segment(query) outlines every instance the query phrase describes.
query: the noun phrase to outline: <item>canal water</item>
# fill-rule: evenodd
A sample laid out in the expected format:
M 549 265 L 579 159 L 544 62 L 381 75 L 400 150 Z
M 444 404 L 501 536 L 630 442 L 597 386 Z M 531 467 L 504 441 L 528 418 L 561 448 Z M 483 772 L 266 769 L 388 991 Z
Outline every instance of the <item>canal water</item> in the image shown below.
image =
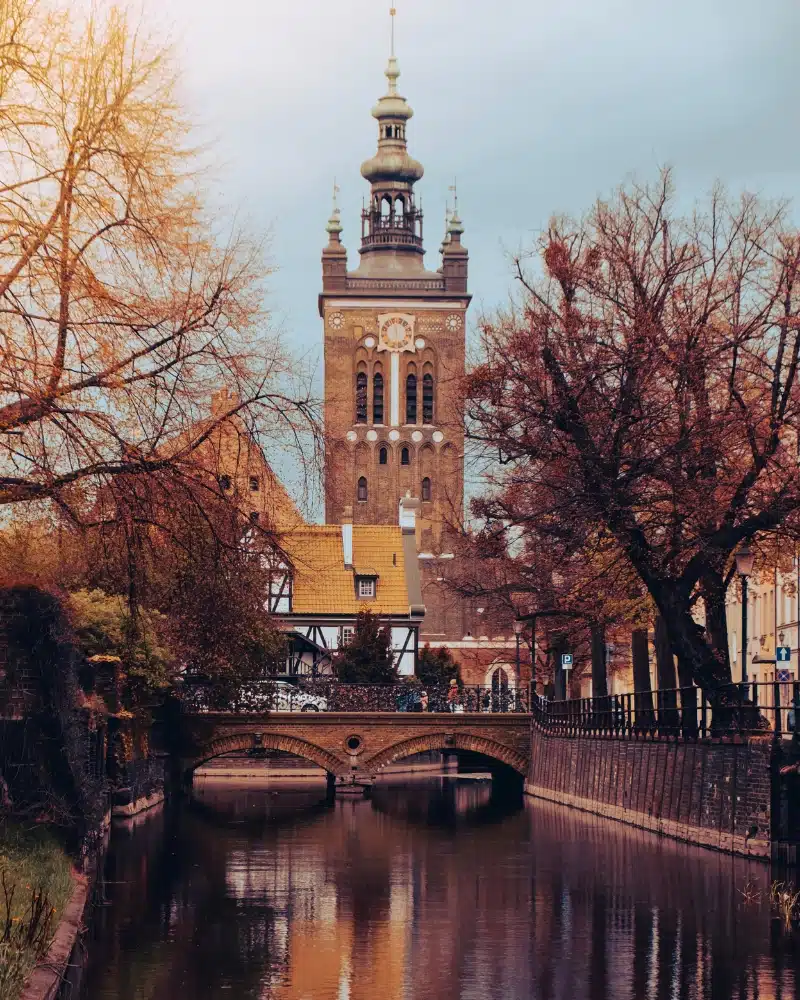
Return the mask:
M 800 996 L 800 942 L 772 916 L 767 898 L 771 875 L 766 867 L 678 844 L 545 803 L 521 799 L 486 780 L 449 777 L 377 786 L 371 799 L 326 801 L 324 785 L 308 785 L 278 790 L 216 781 L 199 785 L 194 802 L 115 829 L 106 863 L 105 904 L 97 908 L 84 1000 L 533 1000 L 630 1000 L 681 998 L 787 1000 Z

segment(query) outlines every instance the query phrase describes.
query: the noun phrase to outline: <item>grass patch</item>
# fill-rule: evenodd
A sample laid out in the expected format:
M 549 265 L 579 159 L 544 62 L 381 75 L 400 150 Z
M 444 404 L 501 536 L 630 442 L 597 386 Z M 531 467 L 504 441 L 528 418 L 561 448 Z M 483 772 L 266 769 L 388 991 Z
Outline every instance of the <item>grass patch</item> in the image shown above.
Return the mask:
M 46 952 L 64 908 L 72 893 L 71 862 L 55 838 L 43 829 L 24 831 L 12 826 L 1 826 L 0 831 L 0 1000 L 15 1000 L 19 995 L 27 977 L 37 962 Z

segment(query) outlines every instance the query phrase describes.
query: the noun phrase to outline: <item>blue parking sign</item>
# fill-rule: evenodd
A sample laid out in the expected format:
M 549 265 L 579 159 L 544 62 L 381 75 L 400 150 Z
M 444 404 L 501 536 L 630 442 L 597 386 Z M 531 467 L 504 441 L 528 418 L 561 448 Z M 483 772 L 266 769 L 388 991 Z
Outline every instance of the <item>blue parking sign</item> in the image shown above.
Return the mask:
M 573 657 L 571 653 L 563 653 L 561 659 L 562 669 L 567 670 L 572 669 L 573 665 Z

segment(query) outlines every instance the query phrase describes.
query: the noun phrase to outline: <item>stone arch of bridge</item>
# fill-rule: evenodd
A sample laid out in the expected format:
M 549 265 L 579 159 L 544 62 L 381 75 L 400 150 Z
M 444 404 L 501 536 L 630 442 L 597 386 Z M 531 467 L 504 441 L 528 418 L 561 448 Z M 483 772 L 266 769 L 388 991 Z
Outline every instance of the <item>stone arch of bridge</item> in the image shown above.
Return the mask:
M 441 732 L 424 734 L 403 740 L 381 751 L 369 758 L 359 761 L 359 769 L 372 775 L 376 774 L 384 767 L 394 762 L 419 753 L 440 750 L 461 750 L 473 752 L 509 766 L 520 775 L 525 776 L 528 768 L 528 761 L 525 756 L 512 748 L 487 738 L 467 733 L 446 734 Z
M 209 760 L 232 751 L 260 748 L 272 750 L 278 750 L 293 754 L 319 766 L 331 775 L 338 775 L 347 769 L 347 762 L 310 742 L 291 736 L 277 735 L 264 732 L 252 732 L 221 736 L 208 743 L 197 756 L 188 763 L 187 769 L 190 773 Z

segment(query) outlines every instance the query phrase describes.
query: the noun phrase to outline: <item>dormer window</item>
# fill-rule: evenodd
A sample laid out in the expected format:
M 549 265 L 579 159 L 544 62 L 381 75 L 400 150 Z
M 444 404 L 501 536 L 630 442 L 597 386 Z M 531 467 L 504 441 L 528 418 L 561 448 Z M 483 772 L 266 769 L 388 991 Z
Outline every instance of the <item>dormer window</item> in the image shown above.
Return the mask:
M 356 578 L 357 593 L 358 599 L 373 599 L 376 595 L 376 581 L 375 577 L 360 576 Z
M 229 476 L 225 475 L 221 475 L 218 480 L 220 488 L 225 492 L 230 491 L 231 487 L 231 480 Z
M 251 476 L 249 480 L 250 484 L 250 488 L 251 492 L 259 492 L 260 488 L 260 481 L 258 476 Z

